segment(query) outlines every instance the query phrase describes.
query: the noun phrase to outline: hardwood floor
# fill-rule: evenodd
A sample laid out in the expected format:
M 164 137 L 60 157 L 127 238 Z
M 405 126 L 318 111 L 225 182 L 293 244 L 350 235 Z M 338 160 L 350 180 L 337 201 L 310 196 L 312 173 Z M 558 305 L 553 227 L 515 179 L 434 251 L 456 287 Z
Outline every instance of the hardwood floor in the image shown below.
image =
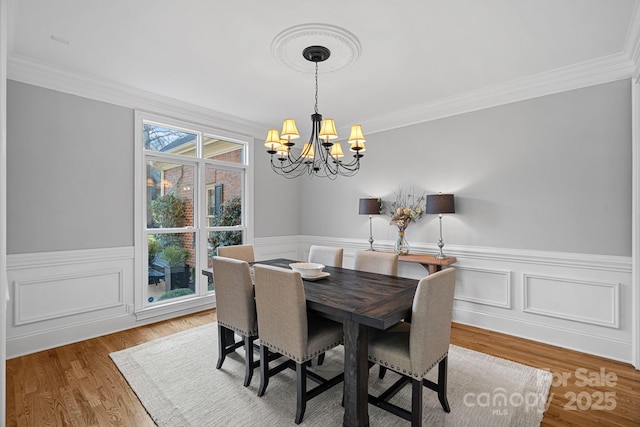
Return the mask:
M 109 353 L 138 345 L 174 333 L 215 321 L 215 311 L 211 310 L 96 338 L 13 359 L 7 360 L 7 413 L 6 426 L 72 426 L 76 427 L 93 426 L 130 426 L 143 427 L 155 425 L 127 383 L 109 357 Z
M 548 399 L 550 404 L 544 416 L 541 426 L 640 426 L 640 371 L 635 370 L 632 365 L 511 336 L 459 324 L 454 324 L 452 328 L 451 343 L 457 345 L 552 372 L 554 376 Z
M 7 426 L 154 426 L 153 422 L 109 357 L 109 353 L 130 347 L 215 320 L 215 311 L 211 310 L 89 340 L 13 359 L 7 361 Z M 636 371 L 631 365 L 455 323 L 452 328 L 452 343 L 461 346 L 550 371 L 555 375 L 549 398 L 550 403 L 543 420 L 542 426 L 640 426 L 640 371 Z

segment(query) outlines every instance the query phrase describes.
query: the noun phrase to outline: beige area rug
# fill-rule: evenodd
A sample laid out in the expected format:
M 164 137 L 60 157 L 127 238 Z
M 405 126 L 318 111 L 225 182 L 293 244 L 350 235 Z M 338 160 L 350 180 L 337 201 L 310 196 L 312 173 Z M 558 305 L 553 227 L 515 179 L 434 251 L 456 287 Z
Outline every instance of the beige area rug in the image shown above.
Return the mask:
M 294 425 L 295 407 L 295 371 L 286 370 L 272 378 L 264 396 L 259 398 L 256 393 L 260 382 L 259 368 L 255 370 L 250 387 L 243 387 L 244 367 L 243 351 L 228 355 L 220 371 L 215 368 L 217 357 L 217 325 L 212 323 L 110 354 L 112 358 L 156 424 L 161 427 L 248 426 L 271 426 Z M 448 399 L 452 410 L 447 414 L 442 410 L 435 392 L 424 388 L 424 426 L 540 426 L 552 377 L 549 372 L 452 345 L 449 354 Z M 302 426 L 341 426 L 344 411 L 341 406 L 342 386 L 338 385 L 308 402 Z M 408 426 L 408 422 L 369 404 L 370 426 Z M 341 346 L 328 353 L 324 365 L 312 368 L 325 377 L 342 370 L 343 350 Z M 369 392 L 378 395 L 398 377 L 389 371 L 383 380 L 378 379 L 378 367 L 373 367 L 370 372 Z M 406 386 L 392 401 L 410 408 L 410 387 Z M 437 368 L 430 373 L 435 380 Z M 308 379 L 310 388 L 316 383 Z

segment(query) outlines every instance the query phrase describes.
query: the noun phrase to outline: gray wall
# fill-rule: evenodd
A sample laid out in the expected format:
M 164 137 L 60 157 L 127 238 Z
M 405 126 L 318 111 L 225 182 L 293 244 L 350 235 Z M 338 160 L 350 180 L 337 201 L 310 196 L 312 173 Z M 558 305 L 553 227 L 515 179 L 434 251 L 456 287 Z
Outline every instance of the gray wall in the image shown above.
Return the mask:
M 631 256 L 631 92 L 629 79 L 511 104 L 380 133 L 369 135 L 361 172 L 354 177 L 329 182 L 316 179 L 304 180 L 301 195 L 301 234 L 368 238 L 368 219 L 357 215 L 358 198 L 372 196 L 390 200 L 399 188 L 411 188 L 428 193 L 449 192 L 455 193 L 457 214 L 444 217 L 445 244 Z M 428 215 L 409 227 L 406 234 L 409 242 L 436 243 L 439 234 L 437 216 Z M 374 238 L 393 240 L 396 233 L 387 216 L 374 218 Z
M 255 237 L 311 235 L 368 239 L 368 218 L 357 214 L 358 198 L 374 196 L 390 200 L 397 189 L 413 187 L 417 193 L 453 192 L 456 196 L 457 213 L 444 218 L 445 244 L 631 256 L 631 116 L 630 81 L 624 80 L 493 108 L 385 132 L 369 135 L 362 170 L 354 177 L 335 180 L 300 178 L 290 181 L 271 172 L 268 156 L 257 141 L 255 156 Z M 134 172 L 133 110 L 19 83 L 8 81 L 8 254 L 78 249 L 129 246 L 133 244 L 133 176 Z M 407 229 L 408 242 L 435 243 L 438 237 L 438 221 L 436 216 L 427 216 Z M 373 218 L 375 240 L 394 240 L 395 232 L 385 215 Z
M 8 250 L 10 254 L 127 246 L 133 245 L 134 229 L 134 112 L 130 109 L 8 80 L 8 211 Z M 299 235 L 300 229 L 298 193 L 301 180 L 289 180 L 271 173 L 269 157 L 258 140 L 255 173 L 255 237 Z
M 300 200 L 299 195 L 302 179 L 288 179 L 278 175 L 271 170 L 270 163 L 270 155 L 266 152 L 262 141 L 258 140 L 255 145 L 256 150 L 254 158 L 255 168 L 254 200 L 255 204 L 255 237 L 296 236 L 300 234 Z
M 134 159 L 133 135 L 134 113 L 129 109 L 8 80 L 7 138 L 8 178 L 7 246 L 9 254 L 29 253 L 94 248 L 132 246 L 134 239 L 134 195 L 133 191 Z

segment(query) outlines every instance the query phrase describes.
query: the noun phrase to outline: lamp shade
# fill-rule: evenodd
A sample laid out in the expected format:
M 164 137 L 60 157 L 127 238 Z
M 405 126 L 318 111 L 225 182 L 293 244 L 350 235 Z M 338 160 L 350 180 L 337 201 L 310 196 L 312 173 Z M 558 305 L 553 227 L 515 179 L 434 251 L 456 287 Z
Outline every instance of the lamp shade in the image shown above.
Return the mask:
M 285 119 L 283 122 L 282 130 L 280 134 L 283 139 L 291 140 L 299 138 L 299 133 L 297 129 L 296 124 L 294 119 Z
M 428 195 L 426 201 L 426 214 L 432 214 L 455 213 L 454 194 L 435 194 L 433 195 Z
M 270 151 L 268 152 L 274 151 L 274 152 L 283 144 L 281 144 L 277 129 L 269 129 L 267 137 L 265 141 L 265 146 Z
M 335 126 L 334 119 L 324 119 L 321 124 L 321 129 L 319 135 L 320 139 L 322 139 L 328 142 L 329 141 L 338 138 L 338 135 Z
M 352 124 L 350 135 L 348 139 L 349 144 L 359 143 L 363 143 L 366 141 L 362 131 L 362 129 L 361 125 L 357 124 L 353 125 Z
M 342 150 L 340 142 L 334 142 L 332 146 L 330 153 L 330 156 L 336 160 L 338 160 L 342 157 L 344 157 L 344 154 Z
M 347 141 L 351 144 L 350 147 L 350 151 L 355 152 L 364 152 L 366 149 L 364 143 L 366 141 L 363 134 L 361 125 L 357 124 L 356 125 L 352 125 L 350 135 Z
M 286 146 L 281 144 L 281 145 L 276 148 L 277 156 L 278 154 L 278 159 L 283 161 L 287 159 L 289 152 L 289 147 Z
M 364 214 L 371 215 L 376 214 L 380 214 L 381 210 L 381 200 L 377 198 L 361 198 L 359 201 L 359 214 L 363 215 Z

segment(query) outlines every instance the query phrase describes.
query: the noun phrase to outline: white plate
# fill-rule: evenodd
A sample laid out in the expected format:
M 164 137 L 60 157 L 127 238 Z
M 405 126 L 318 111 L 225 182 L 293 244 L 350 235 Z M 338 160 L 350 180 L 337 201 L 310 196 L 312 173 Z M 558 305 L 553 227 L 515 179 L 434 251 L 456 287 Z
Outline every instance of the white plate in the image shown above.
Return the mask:
M 303 279 L 309 281 L 314 281 L 325 278 L 330 276 L 330 273 L 328 272 L 323 272 L 316 276 L 302 276 Z

